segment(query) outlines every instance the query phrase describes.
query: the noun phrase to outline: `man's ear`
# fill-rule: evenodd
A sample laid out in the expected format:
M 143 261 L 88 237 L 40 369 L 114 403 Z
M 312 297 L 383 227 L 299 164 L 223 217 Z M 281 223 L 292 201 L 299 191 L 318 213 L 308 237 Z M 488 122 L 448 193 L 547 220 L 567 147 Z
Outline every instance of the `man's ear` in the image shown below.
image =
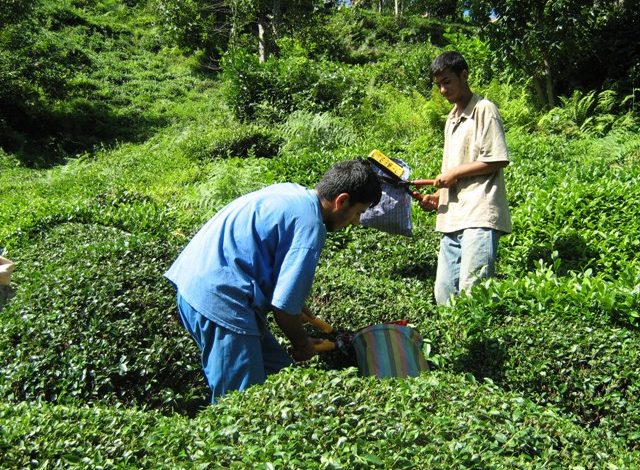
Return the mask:
M 467 82 L 468 80 L 468 71 L 467 69 L 463 69 L 460 75 L 461 78 L 463 82 Z
M 336 210 L 340 210 L 342 209 L 344 205 L 349 203 L 349 194 L 347 193 L 341 193 L 334 199 L 333 203 L 335 211 Z

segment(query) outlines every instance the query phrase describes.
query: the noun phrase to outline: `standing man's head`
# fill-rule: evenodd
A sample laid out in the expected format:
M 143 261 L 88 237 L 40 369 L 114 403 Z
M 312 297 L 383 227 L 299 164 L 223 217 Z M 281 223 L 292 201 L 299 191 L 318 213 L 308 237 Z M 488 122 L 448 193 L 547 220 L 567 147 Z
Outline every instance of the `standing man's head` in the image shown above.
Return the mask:
M 434 59 L 430 66 L 432 77 L 440 92 L 449 102 L 456 105 L 461 108 L 464 108 L 471 98 L 472 94 L 468 84 L 468 78 L 469 70 L 468 65 L 464 58 L 459 52 L 452 51 L 448 51 L 441 54 Z
M 369 163 L 361 160 L 350 160 L 337 163 L 325 173 L 315 188 L 321 202 L 323 220 L 329 232 L 339 230 L 351 224 L 355 225 L 359 223 L 360 215 L 370 207 L 377 204 L 381 197 L 381 185 L 378 177 Z

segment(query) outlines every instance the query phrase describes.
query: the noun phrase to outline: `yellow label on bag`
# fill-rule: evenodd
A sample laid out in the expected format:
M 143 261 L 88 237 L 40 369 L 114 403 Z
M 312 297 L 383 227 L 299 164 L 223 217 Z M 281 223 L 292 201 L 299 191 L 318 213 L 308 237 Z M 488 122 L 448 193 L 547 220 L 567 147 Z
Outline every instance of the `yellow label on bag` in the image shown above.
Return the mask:
M 374 148 L 369 155 L 369 159 L 371 160 L 382 169 L 402 180 L 404 173 L 404 169 L 399 165 L 385 155 L 380 151 Z

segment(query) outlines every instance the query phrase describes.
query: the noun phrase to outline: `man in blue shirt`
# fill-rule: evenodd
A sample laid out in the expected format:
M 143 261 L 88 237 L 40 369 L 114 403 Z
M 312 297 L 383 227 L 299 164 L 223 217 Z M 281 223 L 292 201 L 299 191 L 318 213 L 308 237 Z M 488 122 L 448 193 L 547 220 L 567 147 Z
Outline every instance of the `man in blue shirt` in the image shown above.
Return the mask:
M 360 215 L 369 207 L 378 203 L 382 193 L 379 180 L 369 164 L 359 160 L 351 160 L 335 164 L 312 190 L 290 183 L 275 184 L 232 201 L 205 224 L 184 249 L 165 275 L 177 289 L 178 310 L 183 324 L 200 347 L 202 366 L 212 393 L 212 401 L 232 390 L 243 390 L 254 384 L 263 383 L 267 376 L 291 364 L 292 360 L 280 346 L 267 327 L 266 314 L 272 310 L 277 324 L 291 343 L 293 360 L 304 361 L 315 355 L 314 340 L 306 335 L 301 315 L 311 288 L 320 253 L 324 245 L 327 231 L 335 231 L 359 222 Z

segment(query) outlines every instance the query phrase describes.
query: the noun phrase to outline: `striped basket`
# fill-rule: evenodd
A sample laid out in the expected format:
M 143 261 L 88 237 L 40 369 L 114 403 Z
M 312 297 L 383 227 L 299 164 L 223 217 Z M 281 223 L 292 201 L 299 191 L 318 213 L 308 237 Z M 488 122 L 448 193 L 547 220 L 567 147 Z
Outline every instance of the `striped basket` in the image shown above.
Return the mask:
M 356 355 L 360 376 L 375 376 L 379 378 L 417 376 L 423 371 L 429 370 L 428 364 L 422 351 L 422 338 L 416 330 L 408 326 L 391 323 L 384 323 L 365 328 L 354 335 L 352 342 Z

